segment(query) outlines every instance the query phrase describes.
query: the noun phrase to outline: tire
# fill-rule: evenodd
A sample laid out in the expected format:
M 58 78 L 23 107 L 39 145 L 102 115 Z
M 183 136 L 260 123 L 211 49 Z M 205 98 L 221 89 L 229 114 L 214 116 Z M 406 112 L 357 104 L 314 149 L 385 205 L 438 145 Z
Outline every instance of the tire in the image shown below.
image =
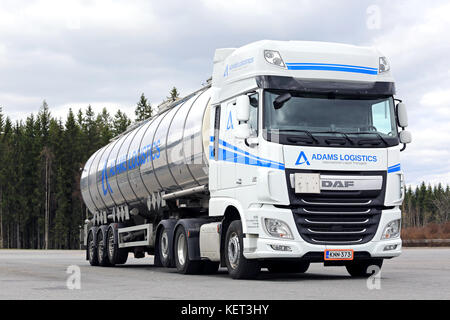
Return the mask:
M 158 250 L 159 260 L 162 266 L 165 267 L 169 267 L 172 265 L 171 261 L 169 236 L 166 228 L 163 227 L 163 228 L 159 234 L 158 239 Z
M 278 262 L 273 262 L 268 265 L 268 269 L 270 273 L 305 273 L 308 269 L 310 265 L 310 262 L 300 261 L 291 262 L 293 261 L 284 262 L 282 261 L 276 261 Z
M 240 220 L 235 220 L 230 224 L 226 233 L 225 246 L 224 250 L 225 260 L 229 275 L 234 279 L 253 279 L 257 277 L 260 271 L 261 267 L 257 260 L 246 259 L 243 255 L 243 240 L 242 225 Z
M 202 268 L 201 273 L 204 274 L 216 274 L 219 268 L 219 262 L 207 261 L 202 261 Z
M 374 266 L 379 268 L 380 270 L 381 268 L 383 263 L 383 259 L 372 259 L 374 260 L 355 261 L 350 263 L 346 265 L 346 268 L 349 274 L 353 277 L 362 277 L 366 278 L 372 275 L 373 274 L 372 270 L 369 269 L 370 266 Z
M 97 251 L 98 261 L 99 265 L 105 267 L 105 266 L 109 266 L 110 264 L 108 257 L 106 248 L 107 246 L 107 241 L 105 235 L 106 232 L 102 228 L 98 230 L 97 239 Z
M 88 235 L 87 245 L 86 249 L 87 251 L 87 255 L 89 262 L 91 266 L 98 266 L 99 264 L 97 252 L 96 243 L 96 239 L 94 236 L 94 232 L 91 230 Z
M 174 255 L 176 267 L 179 273 L 184 274 L 200 274 L 202 266 L 202 261 L 194 261 L 189 259 L 189 249 L 186 231 L 182 226 L 177 229 L 175 236 L 174 247 Z
M 128 256 L 128 250 L 123 248 L 118 248 L 118 233 L 116 228 L 111 224 L 107 232 L 106 250 L 109 262 L 112 266 L 126 263 Z

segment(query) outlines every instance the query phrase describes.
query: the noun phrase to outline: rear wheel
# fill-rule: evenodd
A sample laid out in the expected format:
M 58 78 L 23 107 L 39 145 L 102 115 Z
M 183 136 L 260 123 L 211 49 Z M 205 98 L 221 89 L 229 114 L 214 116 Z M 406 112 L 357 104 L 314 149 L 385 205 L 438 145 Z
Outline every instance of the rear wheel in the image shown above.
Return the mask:
M 159 234 L 158 244 L 159 248 L 158 252 L 160 261 L 163 267 L 170 267 L 170 261 L 169 238 L 168 233 L 166 228 L 163 228 L 163 229 Z
M 96 247 L 95 239 L 94 235 L 92 231 L 90 231 L 88 236 L 87 245 L 87 249 L 86 247 L 89 262 L 91 266 L 98 266 L 99 262 L 98 261 L 98 257 Z
M 279 261 L 275 262 L 271 262 L 267 267 L 270 273 L 305 273 L 308 269 L 310 265 L 310 263 L 309 262 L 299 261 L 291 262 L 293 261 L 282 262 L 284 261 Z
M 225 260 L 229 274 L 234 279 L 249 279 L 256 278 L 260 271 L 261 267 L 258 261 L 254 260 L 246 259 L 243 254 L 243 240 L 242 225 L 240 220 L 235 220 L 230 224 L 226 234 L 225 247 Z
M 106 236 L 105 238 L 103 229 L 98 231 L 97 240 L 97 250 L 98 262 L 100 266 L 108 266 L 110 265 L 106 249 L 107 247 L 106 240 L 107 242 Z
M 127 260 L 128 256 L 128 250 L 123 248 L 119 248 L 118 245 L 118 238 L 117 229 L 116 229 L 112 226 L 111 225 L 108 229 L 107 236 L 107 253 L 109 261 L 111 265 L 121 264 L 125 264 Z
M 195 261 L 189 259 L 189 251 L 187 236 L 184 227 L 179 227 L 176 232 L 174 248 L 174 252 L 176 267 L 179 273 L 186 274 L 195 274 L 200 273 L 202 266 L 202 261 Z
M 377 272 L 381 269 L 383 263 L 383 259 L 374 259 L 372 260 L 354 261 L 346 265 L 346 268 L 349 274 L 353 277 L 368 277 Z

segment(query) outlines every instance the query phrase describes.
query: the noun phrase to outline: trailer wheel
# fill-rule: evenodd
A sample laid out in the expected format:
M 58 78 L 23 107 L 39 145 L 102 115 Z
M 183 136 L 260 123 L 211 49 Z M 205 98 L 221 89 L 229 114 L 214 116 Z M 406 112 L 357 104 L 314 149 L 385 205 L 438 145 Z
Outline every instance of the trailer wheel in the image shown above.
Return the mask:
M 240 220 L 235 220 L 230 224 L 226 234 L 225 247 L 225 260 L 230 276 L 234 279 L 251 279 L 256 278 L 260 271 L 261 267 L 258 261 L 254 260 L 246 259 L 243 254 L 243 238 L 242 225 Z
M 176 267 L 179 273 L 186 274 L 198 274 L 201 270 L 202 265 L 202 261 L 194 261 L 189 259 L 189 249 L 186 231 L 185 231 L 184 227 L 180 226 L 176 231 L 174 247 L 174 252 Z
M 374 266 L 379 268 L 380 270 L 381 268 L 383 263 L 383 259 L 370 259 L 372 260 L 354 261 L 346 265 L 346 268 L 349 274 L 353 277 L 361 277 L 366 278 L 372 275 L 373 273 L 369 268 L 370 266 Z
M 310 265 L 310 262 L 298 261 L 293 262 L 291 261 L 282 262 L 284 261 L 278 261 L 276 262 L 271 262 L 267 267 L 270 273 L 305 273 L 308 269 Z
M 97 239 L 94 236 L 94 232 L 91 230 L 88 235 L 87 246 L 86 251 L 87 249 L 87 254 L 89 262 L 91 266 L 98 266 L 99 263 L 98 258 L 96 247 L 95 239 Z
M 171 263 L 170 251 L 170 247 L 169 236 L 166 228 L 163 228 L 161 232 L 159 233 L 158 244 L 158 252 L 160 261 L 162 266 L 166 267 L 170 267 Z
M 109 261 L 111 265 L 124 264 L 126 263 L 128 256 L 128 250 L 123 248 L 119 248 L 118 243 L 118 232 L 116 228 L 113 227 L 115 226 L 110 225 L 108 229 L 107 235 L 107 239 L 106 243 L 107 245 L 106 249 Z
M 97 250 L 98 262 L 100 266 L 108 266 L 110 265 L 108 257 L 106 247 L 107 249 L 107 240 L 104 234 L 105 233 L 102 227 L 98 232 L 97 239 Z

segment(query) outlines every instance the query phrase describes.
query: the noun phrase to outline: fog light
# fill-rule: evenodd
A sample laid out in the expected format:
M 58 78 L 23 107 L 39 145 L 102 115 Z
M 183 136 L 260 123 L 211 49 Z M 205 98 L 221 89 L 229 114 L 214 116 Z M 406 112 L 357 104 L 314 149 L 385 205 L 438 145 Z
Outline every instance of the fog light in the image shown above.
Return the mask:
M 395 250 L 397 247 L 397 245 L 388 245 L 384 247 L 384 251 L 386 251 Z
M 273 250 L 280 251 L 292 251 L 291 247 L 290 246 L 280 245 L 270 245 L 270 246 Z

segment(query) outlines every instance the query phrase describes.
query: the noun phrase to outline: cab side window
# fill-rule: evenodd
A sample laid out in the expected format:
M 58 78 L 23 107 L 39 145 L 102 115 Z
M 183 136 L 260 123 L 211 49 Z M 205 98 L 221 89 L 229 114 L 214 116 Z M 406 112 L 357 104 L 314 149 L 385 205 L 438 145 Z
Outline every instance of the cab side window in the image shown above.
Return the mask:
M 258 93 L 254 93 L 254 94 L 249 95 L 250 103 L 250 115 L 248 123 L 251 129 L 252 136 L 258 136 L 258 115 L 259 97 Z

